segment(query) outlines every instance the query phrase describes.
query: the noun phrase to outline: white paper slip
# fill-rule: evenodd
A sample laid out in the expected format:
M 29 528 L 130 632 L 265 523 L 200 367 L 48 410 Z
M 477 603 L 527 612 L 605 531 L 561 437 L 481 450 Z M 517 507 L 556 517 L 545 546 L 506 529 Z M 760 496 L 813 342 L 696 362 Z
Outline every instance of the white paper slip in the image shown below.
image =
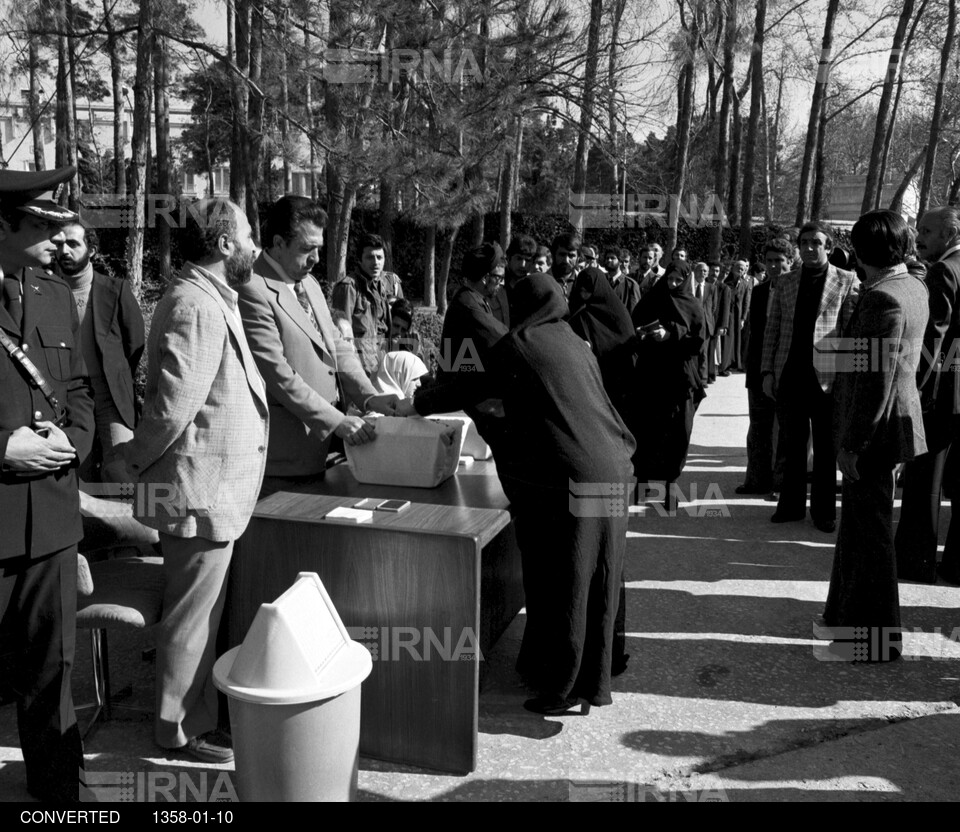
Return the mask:
M 341 521 L 351 523 L 368 523 L 372 522 L 373 516 L 373 511 L 353 508 L 344 506 L 333 509 L 324 516 L 324 519 Z

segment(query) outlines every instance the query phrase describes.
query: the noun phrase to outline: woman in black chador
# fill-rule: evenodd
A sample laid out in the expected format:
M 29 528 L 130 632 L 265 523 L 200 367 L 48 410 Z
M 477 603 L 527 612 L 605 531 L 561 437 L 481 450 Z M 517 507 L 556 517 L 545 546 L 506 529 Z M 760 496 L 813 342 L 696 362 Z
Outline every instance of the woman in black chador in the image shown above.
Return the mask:
M 638 348 L 630 427 L 637 440 L 638 450 L 634 457 L 634 469 L 639 482 L 664 481 L 668 486 L 668 501 L 671 493 L 670 485 L 678 478 L 686 462 L 695 411 L 705 394 L 698 367 L 698 358 L 706 333 L 703 308 L 692 292 L 690 267 L 684 262 L 669 265 L 666 273 L 642 299 L 633 312 L 633 321 L 640 337 Z
M 574 332 L 589 344 L 599 364 L 605 390 L 622 417 L 626 418 L 630 390 L 633 384 L 636 342 L 634 327 L 626 307 L 616 294 L 606 274 L 599 269 L 591 267 L 580 272 L 573 285 L 569 299 L 569 323 Z
M 511 300 L 517 324 L 494 348 L 491 362 L 502 392 L 505 417 L 513 440 L 514 456 L 503 475 L 511 479 L 518 539 L 522 555 L 527 620 L 517 668 L 540 695 L 524 704 L 527 709 L 546 714 L 562 714 L 582 700 L 587 706 L 611 704 L 610 683 L 615 618 L 626 538 L 633 439 L 604 390 L 599 367 L 589 347 L 563 320 L 568 307 L 553 277 L 536 274 L 517 283 Z

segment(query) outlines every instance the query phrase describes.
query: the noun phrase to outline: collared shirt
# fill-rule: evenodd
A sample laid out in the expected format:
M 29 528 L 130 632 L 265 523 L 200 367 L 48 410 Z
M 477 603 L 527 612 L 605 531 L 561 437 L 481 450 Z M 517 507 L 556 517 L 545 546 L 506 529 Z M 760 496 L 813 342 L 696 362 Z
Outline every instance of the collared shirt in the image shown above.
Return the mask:
M 194 263 L 193 265 L 211 282 L 223 299 L 234 317 L 235 320 L 242 330 L 243 326 L 238 307 L 238 293 L 227 284 L 226 281 L 208 270 Z
M 942 262 L 948 257 L 955 252 L 960 251 L 960 244 L 956 244 L 945 251 L 943 255 L 939 258 L 937 262 Z
M 262 252 L 264 258 L 274 269 L 281 278 L 283 282 L 289 289 L 294 297 L 298 299 L 295 286 L 297 281 L 293 280 L 285 271 L 281 265 L 269 255 L 265 249 Z

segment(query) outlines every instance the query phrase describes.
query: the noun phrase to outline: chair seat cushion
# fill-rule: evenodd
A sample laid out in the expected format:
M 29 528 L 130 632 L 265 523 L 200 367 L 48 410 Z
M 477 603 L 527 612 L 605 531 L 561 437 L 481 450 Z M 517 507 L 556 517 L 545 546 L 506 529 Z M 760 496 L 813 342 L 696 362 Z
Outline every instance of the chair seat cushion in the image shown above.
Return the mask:
M 78 598 L 77 627 L 93 629 L 124 627 L 140 629 L 157 623 L 161 618 L 163 594 L 165 584 L 162 559 L 154 557 L 134 557 L 102 561 L 90 565 L 93 582 L 93 592 L 90 596 Z

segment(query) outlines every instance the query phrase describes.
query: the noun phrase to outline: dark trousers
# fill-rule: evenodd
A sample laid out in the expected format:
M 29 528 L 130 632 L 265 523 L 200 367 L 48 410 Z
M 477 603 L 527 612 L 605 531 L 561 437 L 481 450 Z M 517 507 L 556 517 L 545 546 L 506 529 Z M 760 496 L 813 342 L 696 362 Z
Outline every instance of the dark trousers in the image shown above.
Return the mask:
M 706 384 L 709 379 L 709 365 L 710 367 L 709 355 L 712 339 L 705 338 L 701 348 L 700 354 L 698 358 L 698 370 L 701 381 Z
M 716 380 L 718 369 L 717 355 L 721 339 L 719 335 L 714 335 L 709 339 L 708 356 L 708 379 L 712 381 Z
M 783 443 L 784 459 L 784 475 L 777 512 L 794 517 L 804 517 L 806 510 L 807 478 L 807 444 L 812 430 L 814 460 L 813 467 L 813 480 L 810 495 L 810 511 L 814 520 L 820 522 L 836 520 L 836 453 L 833 443 L 832 421 L 833 413 L 833 396 L 821 389 L 811 368 L 809 377 L 804 378 L 784 372 L 778 389 L 777 410 L 780 431 L 779 441 Z
M 79 795 L 80 772 L 83 768 L 82 742 L 76 722 L 71 689 L 71 674 L 74 659 L 76 636 L 77 559 L 75 546 L 40 558 L 21 557 L 0 562 L 0 618 L 16 649 L 12 686 L 17 698 L 18 727 L 29 792 L 43 801 L 77 802 Z
M 747 458 L 747 466 L 744 485 L 759 491 L 771 490 L 773 486 L 773 434 L 776 415 L 776 406 L 774 401 L 766 396 L 760 389 L 748 389 L 749 426 L 746 440 Z
M 949 449 L 960 433 L 960 417 L 944 418 L 929 414 L 923 419 L 928 451 L 908 463 L 904 469 L 901 513 L 895 539 L 898 573 L 907 578 L 934 581 L 936 577 L 937 553 L 941 496 L 945 465 Z
M 829 627 L 900 628 L 900 616 L 895 549 L 893 540 L 892 517 L 894 490 L 894 461 L 877 458 L 868 451 L 858 458 L 859 478 L 856 482 L 843 478 L 841 519 L 824 619 Z

